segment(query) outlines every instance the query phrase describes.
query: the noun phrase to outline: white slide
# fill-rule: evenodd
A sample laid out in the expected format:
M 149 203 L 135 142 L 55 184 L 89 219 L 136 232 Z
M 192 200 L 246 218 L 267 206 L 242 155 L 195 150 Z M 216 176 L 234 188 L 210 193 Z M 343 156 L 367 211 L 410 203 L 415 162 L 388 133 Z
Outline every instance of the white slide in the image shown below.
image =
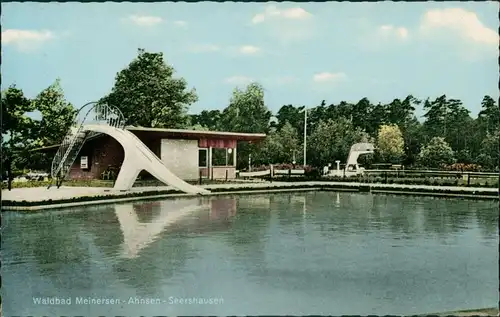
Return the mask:
M 208 190 L 189 184 L 172 173 L 154 153 L 138 138 L 134 134 L 127 130 L 117 128 L 103 124 L 84 124 L 83 130 L 103 133 L 112 137 L 121 144 L 124 150 L 124 160 L 121 168 L 115 183 L 114 189 L 119 190 L 130 190 L 141 171 L 145 170 L 162 182 L 184 192 L 194 194 L 211 194 Z

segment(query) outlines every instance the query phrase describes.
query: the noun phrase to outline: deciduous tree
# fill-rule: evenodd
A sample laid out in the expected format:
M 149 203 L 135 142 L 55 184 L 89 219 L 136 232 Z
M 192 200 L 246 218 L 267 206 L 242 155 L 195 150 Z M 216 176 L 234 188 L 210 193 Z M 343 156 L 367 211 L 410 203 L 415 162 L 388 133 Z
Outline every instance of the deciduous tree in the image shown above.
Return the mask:
M 326 121 L 321 121 L 312 133 L 307 141 L 308 149 L 308 162 L 312 165 L 320 167 L 333 162 L 336 160 L 346 161 L 349 151 L 352 145 L 359 142 L 370 142 L 371 140 L 368 134 L 359 128 L 354 126 L 351 121 L 344 118 L 340 118 L 336 120 L 330 119 Z
M 251 83 L 243 90 L 238 88 L 234 89 L 233 93 L 228 106 L 223 111 L 220 120 L 220 130 L 235 132 L 254 133 L 269 133 L 271 113 L 264 102 L 264 91 L 262 86 L 257 83 Z M 258 156 L 259 145 L 246 142 L 241 142 L 238 146 L 238 159 L 237 166 L 240 168 L 247 166 L 249 154 L 253 154 L 252 161 L 256 164 L 260 164 L 265 163 L 264 158 Z
M 419 160 L 422 165 L 428 167 L 438 168 L 444 165 L 453 163 L 455 159 L 454 158 L 454 153 L 452 149 L 443 137 L 434 137 L 426 146 L 425 145 L 419 155 Z
M 378 133 L 377 142 L 377 150 L 381 156 L 381 158 L 387 162 L 398 163 L 401 159 L 404 153 L 404 139 L 400 129 L 397 125 L 382 125 L 379 129 Z
M 278 131 L 273 132 L 268 135 L 262 145 L 260 153 L 264 159 L 265 157 L 269 163 L 277 164 L 278 163 L 292 163 L 295 156 L 295 160 L 297 160 L 299 152 L 300 143 L 297 134 L 297 132 L 290 123 L 286 122 L 284 126 Z
M 267 133 L 269 130 L 270 119 L 272 114 L 264 103 L 264 91 L 261 85 L 257 83 L 251 83 L 243 90 L 238 88 L 234 89 L 233 94 L 230 100 L 229 106 L 223 110 L 220 122 L 223 129 L 227 131 L 253 133 Z
M 61 143 L 71 127 L 74 123 L 76 109 L 66 99 L 58 78 L 56 81 L 37 95 L 32 101 L 33 110 L 38 111 L 41 116 L 40 120 L 35 122 L 37 131 L 35 141 L 36 147 L 41 147 L 53 145 Z M 32 169 L 49 170 L 53 157 L 47 153 L 36 151 L 30 153 L 29 159 L 26 166 Z
M 487 134 L 483 142 L 482 140 L 480 153 L 477 158 L 478 163 L 485 167 L 489 169 L 498 169 L 500 165 L 500 129 L 497 129 L 492 132 Z
M 2 154 L 1 156 L 3 169 L 2 178 L 6 176 L 3 172 L 7 172 L 9 179 L 8 183 L 10 188 L 13 175 L 12 171 L 16 169 L 22 169 L 25 165 L 26 160 L 29 156 L 28 152 L 33 146 L 36 133 L 36 122 L 28 116 L 28 113 L 33 111 L 33 106 L 29 99 L 25 97 L 22 90 L 13 85 L 2 92 L 2 118 L 1 122 L 2 130 Z
M 39 93 L 32 101 L 33 109 L 41 114 L 41 120 L 38 122 L 37 141 L 38 146 L 47 146 L 61 143 L 73 122 L 76 110 L 66 99 L 58 78 L 54 83 Z
M 101 102 L 105 102 L 120 109 L 124 116 L 128 125 L 164 128 L 184 128 L 188 122 L 187 110 L 190 105 L 198 100 L 195 89 L 188 90 L 186 80 L 174 77 L 175 70 L 172 66 L 167 64 L 162 53 L 153 53 L 147 52 L 143 49 L 138 49 L 138 55 L 128 66 L 116 75 L 115 84 L 110 94 L 101 99 Z
M 199 125 L 205 127 L 209 130 L 210 130 L 214 131 L 219 129 L 221 114 L 222 113 L 218 110 L 204 110 L 199 114 L 191 115 L 191 125 Z

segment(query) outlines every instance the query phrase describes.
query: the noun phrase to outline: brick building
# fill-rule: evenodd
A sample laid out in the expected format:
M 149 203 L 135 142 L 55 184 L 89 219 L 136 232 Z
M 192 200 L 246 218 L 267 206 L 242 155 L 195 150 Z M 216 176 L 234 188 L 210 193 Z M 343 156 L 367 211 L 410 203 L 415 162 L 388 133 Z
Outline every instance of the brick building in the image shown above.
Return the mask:
M 134 134 L 160 158 L 167 168 L 179 177 L 185 180 L 195 180 L 201 177 L 211 179 L 236 178 L 237 141 L 258 142 L 265 138 L 265 134 L 236 133 L 230 132 L 206 131 L 133 127 L 125 128 Z M 71 169 L 69 175 L 69 179 L 101 179 L 109 177 L 111 170 L 116 175 L 124 159 L 124 152 L 122 146 L 113 138 L 104 134 L 100 134 L 87 139 Z M 58 150 L 59 145 L 42 148 L 45 152 L 54 153 Z

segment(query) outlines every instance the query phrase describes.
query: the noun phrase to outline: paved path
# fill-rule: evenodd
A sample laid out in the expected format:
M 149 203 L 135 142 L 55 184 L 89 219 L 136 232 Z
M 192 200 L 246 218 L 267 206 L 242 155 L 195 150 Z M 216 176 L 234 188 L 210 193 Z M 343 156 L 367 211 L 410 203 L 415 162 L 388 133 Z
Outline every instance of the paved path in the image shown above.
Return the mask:
M 407 189 L 408 191 L 425 190 L 447 190 L 463 192 L 464 194 L 475 193 L 498 193 L 498 189 L 494 188 L 482 188 L 464 187 L 442 186 L 411 185 L 395 184 L 369 184 L 346 182 L 328 182 L 313 181 L 309 182 L 274 182 L 230 183 L 222 184 L 202 185 L 205 189 L 226 188 L 250 188 L 285 187 L 307 186 L 338 185 L 356 188 L 360 186 L 369 186 L 373 189 L 384 188 L 396 188 L 402 190 Z M 2 190 L 2 200 L 23 201 L 30 201 L 34 202 L 52 199 L 55 200 L 70 199 L 76 197 L 83 197 L 103 195 L 117 197 L 127 194 L 127 192 L 123 192 L 115 191 L 111 188 L 97 187 L 79 187 L 63 186 L 59 188 L 53 187 L 49 189 L 45 187 L 21 188 L 15 188 L 10 191 L 6 190 Z M 163 186 L 159 187 L 135 187 L 129 192 L 165 191 L 174 189 L 169 186 Z

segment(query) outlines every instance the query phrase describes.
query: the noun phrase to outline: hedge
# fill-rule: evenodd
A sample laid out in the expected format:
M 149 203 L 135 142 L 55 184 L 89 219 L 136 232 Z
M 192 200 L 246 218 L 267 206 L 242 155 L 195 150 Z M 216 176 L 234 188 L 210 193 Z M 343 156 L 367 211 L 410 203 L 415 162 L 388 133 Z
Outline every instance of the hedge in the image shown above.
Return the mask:
M 83 187 L 102 187 L 113 188 L 113 181 L 99 180 L 69 180 L 63 182 L 62 186 Z M 50 181 L 26 181 L 24 182 L 12 182 L 12 188 L 23 188 L 44 187 L 48 187 Z M 135 182 L 133 187 L 168 186 L 157 180 L 139 180 Z M 212 184 L 242 183 L 241 182 L 228 180 L 229 181 L 221 180 L 213 180 L 203 179 L 201 183 L 205 185 Z M 198 185 L 200 181 L 194 180 L 186 182 L 194 185 Z M 7 189 L 7 183 L 2 183 L 1 189 Z M 55 187 L 55 181 L 51 185 Z
M 498 180 L 482 183 L 477 183 L 475 182 L 468 185 L 464 182 L 462 178 L 445 179 L 425 177 L 426 178 L 402 178 L 388 177 L 387 179 L 384 177 L 373 177 L 361 176 L 347 177 L 345 178 L 337 176 L 328 177 L 294 176 L 290 177 L 286 175 L 273 177 L 273 180 L 277 181 L 290 182 L 309 181 L 330 182 L 345 182 L 352 183 L 350 182 L 363 183 L 393 184 L 412 185 L 421 185 L 444 186 L 476 187 L 493 188 L 498 188 Z

